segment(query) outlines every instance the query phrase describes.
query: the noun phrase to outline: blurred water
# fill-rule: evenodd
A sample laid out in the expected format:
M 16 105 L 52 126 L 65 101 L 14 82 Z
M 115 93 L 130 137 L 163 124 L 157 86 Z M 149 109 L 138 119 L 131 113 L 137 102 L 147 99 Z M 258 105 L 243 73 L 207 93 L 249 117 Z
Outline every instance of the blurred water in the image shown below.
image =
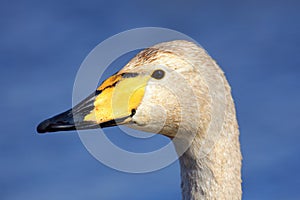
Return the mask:
M 180 186 L 179 167 L 177 162 L 162 170 L 152 173 L 135 175 L 118 172 L 104 166 L 94 159 L 85 149 L 75 132 L 38 136 L 35 130 L 37 123 L 44 118 L 62 111 L 71 106 L 72 89 L 77 69 L 89 51 L 100 42 L 112 35 L 131 28 L 146 26 L 156 26 L 170 28 L 184 33 L 194 38 L 215 58 L 225 71 L 233 89 L 241 132 L 241 139 L 243 154 L 243 187 L 244 199 L 299 199 L 300 174 L 297 172 L 300 166 L 298 142 L 300 138 L 299 130 L 300 108 L 299 104 L 300 46 L 299 1 L 250 1 L 246 2 L 228 1 L 131 1 L 48 1 L 9 1 L 1 0 L 0 5 L 0 84 L 1 94 L 0 159 L 0 199 L 6 200 L 27 199 L 64 199 L 181 199 Z M 134 145 L 134 141 L 128 139 L 118 140 L 120 134 L 117 128 L 110 128 L 105 132 L 122 146 Z M 158 135 L 160 142 L 166 142 L 165 138 Z

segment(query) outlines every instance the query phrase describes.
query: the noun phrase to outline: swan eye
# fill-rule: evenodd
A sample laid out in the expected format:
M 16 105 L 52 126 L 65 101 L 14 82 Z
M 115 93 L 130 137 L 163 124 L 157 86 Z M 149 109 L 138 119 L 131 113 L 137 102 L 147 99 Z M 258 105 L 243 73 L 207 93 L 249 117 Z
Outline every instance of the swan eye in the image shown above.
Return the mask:
M 159 69 L 157 70 L 156 70 L 152 73 L 151 77 L 155 78 L 156 79 L 162 79 L 164 77 L 165 73 L 163 70 Z

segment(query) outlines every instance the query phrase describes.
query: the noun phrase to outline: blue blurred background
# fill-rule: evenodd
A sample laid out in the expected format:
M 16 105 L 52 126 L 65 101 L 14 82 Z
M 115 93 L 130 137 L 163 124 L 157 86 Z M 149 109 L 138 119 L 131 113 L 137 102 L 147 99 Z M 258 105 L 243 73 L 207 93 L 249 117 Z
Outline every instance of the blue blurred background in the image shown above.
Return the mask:
M 1 90 L 0 141 L 0 200 L 37 199 L 49 200 L 114 199 L 181 199 L 179 167 L 178 161 L 161 170 L 146 174 L 129 174 L 116 171 L 105 166 L 93 158 L 82 144 L 76 132 L 69 132 L 62 134 L 38 135 L 35 129 L 37 124 L 45 118 L 71 107 L 72 89 L 76 73 L 81 63 L 86 56 L 98 43 L 115 34 L 128 29 L 147 26 L 155 26 L 169 28 L 185 33 L 200 43 L 220 64 L 232 86 L 240 125 L 243 157 L 243 199 L 276 199 L 293 200 L 300 199 L 300 161 L 299 157 L 300 101 L 300 22 L 300 2 L 295 0 L 275 1 L 181 1 L 177 0 L 169 1 L 76 1 L 58 0 L 32 1 L 0 0 L 0 86 Z M 108 128 L 107 134 L 118 135 L 118 128 Z M 122 145 L 135 145 L 131 140 L 125 140 Z M 162 141 L 167 140 L 161 136 L 157 136 Z

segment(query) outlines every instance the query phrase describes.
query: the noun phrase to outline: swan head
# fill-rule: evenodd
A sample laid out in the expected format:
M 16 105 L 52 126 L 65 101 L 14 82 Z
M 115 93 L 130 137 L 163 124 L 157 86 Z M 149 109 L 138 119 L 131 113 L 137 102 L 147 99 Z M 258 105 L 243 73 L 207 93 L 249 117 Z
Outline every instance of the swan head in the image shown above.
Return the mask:
M 204 115 L 209 109 L 209 97 L 204 76 L 207 70 L 202 73 L 200 65 L 204 64 L 208 55 L 202 48 L 193 43 L 186 41 L 172 41 L 155 45 L 142 51 L 138 54 L 122 69 L 114 75 L 105 80 L 96 91 L 73 108 L 65 112 L 48 119 L 39 124 L 36 130 L 40 133 L 62 131 L 80 129 L 86 129 L 101 128 L 118 125 L 125 125 L 135 129 L 149 132 L 162 134 L 174 139 L 177 133 L 194 133 L 199 128 L 203 128 L 202 124 Z

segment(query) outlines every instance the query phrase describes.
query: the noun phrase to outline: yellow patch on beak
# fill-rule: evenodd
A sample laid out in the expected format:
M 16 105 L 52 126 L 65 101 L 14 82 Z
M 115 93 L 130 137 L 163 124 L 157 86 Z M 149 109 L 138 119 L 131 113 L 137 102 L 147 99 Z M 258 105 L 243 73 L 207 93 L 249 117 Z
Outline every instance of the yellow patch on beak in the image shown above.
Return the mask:
M 123 118 L 130 117 L 137 108 L 141 102 L 143 98 L 145 92 L 145 88 L 150 77 L 150 76 L 137 75 L 129 77 L 123 77 L 122 74 L 118 74 L 111 77 L 106 80 L 102 84 L 97 90 L 101 92 L 95 99 L 94 104 L 94 108 L 89 114 L 85 116 L 84 121 L 91 121 L 95 122 L 99 124 L 113 120 L 121 119 Z

